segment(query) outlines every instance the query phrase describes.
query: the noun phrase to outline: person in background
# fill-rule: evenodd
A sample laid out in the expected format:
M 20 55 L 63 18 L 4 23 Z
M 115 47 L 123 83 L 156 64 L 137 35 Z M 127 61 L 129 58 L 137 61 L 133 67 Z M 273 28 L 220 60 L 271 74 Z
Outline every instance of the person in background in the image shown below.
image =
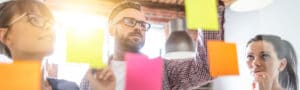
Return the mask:
M 52 54 L 55 40 L 53 28 L 54 17 L 50 11 L 46 6 L 46 5 L 39 1 L 35 0 L 10 0 L 0 4 L 0 45 L 4 55 L 15 61 L 18 60 L 38 60 L 42 63 L 45 56 Z M 76 83 L 64 80 L 60 80 L 51 78 L 42 78 L 41 90 L 80 90 Z M 43 77 L 47 77 L 46 74 L 43 73 Z M 45 70 L 41 67 L 43 71 Z
M 247 43 L 247 62 L 248 68 L 249 68 L 254 79 L 253 84 L 253 90 L 298 90 L 298 86 L 297 65 L 297 59 L 296 54 L 293 47 L 288 41 L 283 39 L 278 36 L 272 35 L 258 35 L 253 38 Z
M 94 90 L 108 90 L 112 90 L 114 86 L 116 90 L 125 90 L 125 65 L 124 56 L 126 52 L 139 53 L 139 50 L 144 46 L 145 40 L 145 34 L 147 30 L 149 30 L 151 25 L 147 22 L 144 13 L 142 12 L 141 5 L 135 2 L 131 1 L 125 1 L 116 5 L 112 10 L 109 17 L 109 33 L 114 39 L 114 53 L 109 61 L 109 69 L 99 70 L 93 76 L 93 71 L 89 70 L 86 75 L 88 80 L 83 79 L 80 86 L 82 90 L 88 90 L 92 88 Z M 201 59 L 199 55 L 196 55 L 196 58 L 190 59 L 183 62 L 179 62 L 171 60 L 164 60 L 164 71 L 163 90 L 179 90 L 191 88 L 211 79 L 209 73 L 207 61 L 206 57 L 201 57 Z M 203 53 L 204 48 L 197 48 L 198 53 Z M 107 86 L 107 89 L 101 89 L 96 86 Z M 200 63 L 196 63 L 194 59 L 199 59 Z

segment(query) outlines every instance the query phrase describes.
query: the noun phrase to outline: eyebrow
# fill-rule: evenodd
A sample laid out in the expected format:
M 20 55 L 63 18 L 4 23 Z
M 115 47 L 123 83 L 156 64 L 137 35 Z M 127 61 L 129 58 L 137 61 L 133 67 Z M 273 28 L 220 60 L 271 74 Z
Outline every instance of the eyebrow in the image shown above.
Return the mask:
M 272 52 L 268 51 L 262 51 L 259 53 L 266 54 L 264 53 L 269 54 Z
M 269 54 L 272 52 L 268 51 L 261 51 L 260 54 L 266 54 L 264 53 Z M 252 52 L 248 52 L 247 55 L 250 54 L 255 54 Z

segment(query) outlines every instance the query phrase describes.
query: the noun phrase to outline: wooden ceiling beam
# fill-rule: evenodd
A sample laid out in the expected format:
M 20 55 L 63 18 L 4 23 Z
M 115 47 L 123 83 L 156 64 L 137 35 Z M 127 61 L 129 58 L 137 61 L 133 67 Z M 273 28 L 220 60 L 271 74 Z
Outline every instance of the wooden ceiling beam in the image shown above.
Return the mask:
M 149 1 L 135 0 L 130 0 L 132 1 L 136 1 L 140 3 L 144 6 L 150 8 L 158 9 L 162 9 L 175 11 L 179 10 L 177 11 L 184 11 L 185 10 L 183 5 L 169 4 L 162 3 Z

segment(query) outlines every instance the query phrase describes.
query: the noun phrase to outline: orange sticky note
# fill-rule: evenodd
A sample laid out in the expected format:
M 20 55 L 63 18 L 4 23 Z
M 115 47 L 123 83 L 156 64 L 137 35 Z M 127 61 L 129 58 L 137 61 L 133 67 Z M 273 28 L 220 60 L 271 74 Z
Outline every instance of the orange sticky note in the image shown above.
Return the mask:
M 210 73 L 211 76 L 214 77 L 228 75 L 239 75 L 238 64 L 237 54 L 236 49 L 236 45 L 233 43 L 224 43 L 223 41 L 209 40 L 207 41 L 208 57 L 208 58 Z
M 95 68 L 101 68 L 106 66 L 107 65 L 103 63 L 103 53 L 102 55 L 103 50 L 104 34 L 104 30 L 98 29 L 91 29 L 89 30 L 71 30 L 67 31 L 67 62 L 78 63 L 85 63 L 90 65 L 90 67 Z
M 35 61 L 31 60 L 33 61 L 15 61 L 11 64 L 0 64 L 0 90 L 41 90 L 41 62 L 39 61 Z

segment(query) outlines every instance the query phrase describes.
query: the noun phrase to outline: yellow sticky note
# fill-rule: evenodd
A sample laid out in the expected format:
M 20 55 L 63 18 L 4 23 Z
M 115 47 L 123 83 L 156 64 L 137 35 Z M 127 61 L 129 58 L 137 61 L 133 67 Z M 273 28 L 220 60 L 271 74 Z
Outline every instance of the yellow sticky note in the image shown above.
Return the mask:
M 238 64 L 237 54 L 236 49 L 236 45 L 232 43 L 224 43 L 223 41 L 219 41 L 209 40 L 207 41 L 208 57 L 208 58 L 210 73 L 211 76 L 214 77 L 228 75 L 239 75 Z
M 104 34 L 104 30 L 98 29 L 100 30 L 68 30 L 67 33 L 67 62 L 78 63 L 85 63 L 90 65 L 90 67 L 95 68 L 101 68 L 106 66 L 107 65 L 103 63 L 103 50 Z
M 204 29 L 202 30 L 217 31 L 219 30 L 218 16 L 217 11 L 217 0 L 185 0 L 185 10 L 187 21 L 187 25 L 188 29 L 196 30 L 199 28 Z
M 0 90 L 41 90 L 41 79 L 42 81 L 41 74 L 41 63 L 40 61 L 32 60 L 21 61 L 13 60 L 15 61 L 11 64 L 0 64 Z

